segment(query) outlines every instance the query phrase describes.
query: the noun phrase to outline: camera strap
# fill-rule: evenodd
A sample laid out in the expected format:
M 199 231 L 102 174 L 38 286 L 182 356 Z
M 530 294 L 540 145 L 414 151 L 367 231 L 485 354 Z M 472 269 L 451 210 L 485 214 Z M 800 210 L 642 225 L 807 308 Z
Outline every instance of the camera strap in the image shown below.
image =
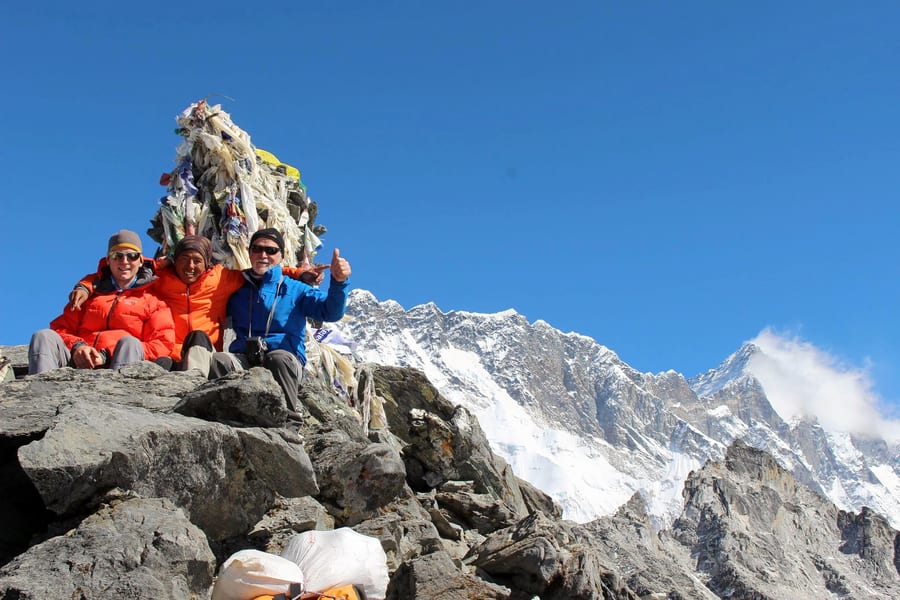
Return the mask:
M 280 288 L 283 282 L 284 278 L 283 274 L 282 274 L 277 285 L 275 294 L 272 305 L 269 312 L 264 337 L 267 338 L 273 317 L 280 291 Z M 248 337 L 253 337 L 252 328 L 252 315 L 254 300 L 251 295 L 250 302 L 249 315 L 250 317 L 248 327 Z

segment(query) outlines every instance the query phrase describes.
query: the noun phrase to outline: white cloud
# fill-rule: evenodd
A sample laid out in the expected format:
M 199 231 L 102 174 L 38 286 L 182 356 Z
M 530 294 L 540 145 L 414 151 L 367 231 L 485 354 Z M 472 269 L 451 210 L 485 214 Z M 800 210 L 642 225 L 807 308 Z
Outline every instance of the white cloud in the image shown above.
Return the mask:
M 777 334 L 767 327 L 751 342 L 761 350 L 750 359 L 748 369 L 760 382 L 773 407 L 784 420 L 790 422 L 804 416 L 814 416 L 826 430 L 879 436 L 891 440 L 900 440 L 900 422 L 887 420 L 879 409 L 880 398 L 873 390 L 873 385 L 867 368 L 848 366 L 834 356 L 798 338 Z

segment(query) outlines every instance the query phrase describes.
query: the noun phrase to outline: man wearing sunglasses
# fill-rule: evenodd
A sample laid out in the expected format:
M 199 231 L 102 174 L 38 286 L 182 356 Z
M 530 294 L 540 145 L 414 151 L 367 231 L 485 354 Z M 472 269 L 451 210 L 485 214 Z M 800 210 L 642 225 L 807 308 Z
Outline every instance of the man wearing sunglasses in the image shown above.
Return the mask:
M 250 243 L 251 268 L 244 271 L 245 284 L 229 298 L 227 309 L 235 334 L 235 340 L 229 347 L 229 352 L 218 352 L 212 355 L 209 378 L 221 377 L 229 372 L 262 366 L 270 370 L 284 392 L 289 411 L 297 415 L 297 397 L 306 361 L 305 336 L 307 318 L 325 322 L 335 322 L 342 318 L 345 312 L 351 268 L 349 262 L 341 257 L 338 249 L 334 250 L 330 267 L 331 275 L 327 293 L 304 283 L 283 277 L 281 262 L 284 258 L 284 240 L 278 229 L 266 228 L 253 233 Z
M 50 328 L 38 331 L 32 337 L 29 347 L 29 373 L 34 374 L 65 366 L 88 369 L 109 367 L 113 369 L 142 360 L 153 360 L 171 354 L 175 338 L 174 322 L 169 308 L 150 291 L 150 283 L 155 279 L 151 265 L 143 259 L 140 237 L 132 231 L 120 230 L 108 239 L 107 265 L 99 272 L 93 284 L 94 292 L 79 311 L 67 306 L 62 314 L 50 323 Z

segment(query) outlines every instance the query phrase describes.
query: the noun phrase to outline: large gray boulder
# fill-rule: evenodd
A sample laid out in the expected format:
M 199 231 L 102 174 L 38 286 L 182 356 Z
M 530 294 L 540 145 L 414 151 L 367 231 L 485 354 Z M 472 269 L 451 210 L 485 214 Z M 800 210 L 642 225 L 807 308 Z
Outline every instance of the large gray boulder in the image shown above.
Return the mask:
M 353 527 L 356 531 L 379 539 L 386 554 L 389 570 L 394 571 L 405 563 L 418 557 L 445 550 L 446 539 L 442 536 L 429 513 L 407 487 L 402 494 L 390 504 L 385 506 L 378 514 Z
M 377 367 L 374 371 L 374 386 L 381 397 L 391 432 L 406 444 L 403 453 L 411 486 L 419 492 L 439 487 L 443 482 L 453 480 L 472 480 L 476 493 L 489 495 L 501 501 L 519 518 L 529 515 L 529 507 L 539 508 L 548 504 L 546 496 L 541 502 L 534 502 L 535 496 L 529 492 L 529 502 L 519 486 L 519 481 L 504 460 L 492 452 L 489 442 L 475 417 L 464 407 L 454 405 L 445 399 L 420 371 L 393 367 Z M 562 512 L 556 506 L 553 512 Z
M 19 464 L 39 493 L 48 509 L 63 517 L 91 509 L 92 500 L 113 487 L 131 490 L 145 497 L 162 497 L 170 499 L 213 539 L 218 540 L 243 533 L 271 507 L 277 495 L 296 496 L 315 494 L 318 490 L 310 460 L 300 445 L 287 443 L 276 430 L 242 428 L 234 429 L 221 424 L 151 411 L 136 407 L 85 400 L 59 405 L 55 421 L 43 437 L 21 447 L 18 452 Z
M 283 392 L 269 370 L 259 367 L 254 367 L 249 370 L 231 373 L 219 379 L 206 383 L 184 395 L 181 401 L 174 407 L 174 411 L 183 415 L 244 426 L 277 427 L 285 425 L 288 416 L 287 407 Z
M 116 371 L 106 369 L 90 370 L 62 368 L 0 385 L 0 442 L 4 439 L 18 440 L 42 435 L 54 422 L 58 407 L 76 401 L 89 401 L 139 407 L 154 411 L 169 411 L 181 401 L 182 396 L 204 384 L 206 380 L 197 371 L 179 372 L 168 372 L 154 363 L 142 362 L 126 366 Z
M 446 552 L 441 551 L 418 557 L 403 564 L 396 572 L 390 582 L 387 596 L 389 600 L 421 599 L 436 600 L 469 600 L 473 598 L 489 600 L 506 600 L 512 597 L 509 589 L 485 581 L 471 574 L 465 573 L 457 566 Z
M 341 525 L 350 526 L 375 515 L 380 508 L 388 504 L 400 494 L 406 485 L 406 473 L 401 459 L 394 449 L 385 444 L 361 442 L 351 438 L 343 431 L 335 430 L 314 436 L 307 440 L 306 447 L 310 455 L 315 456 L 315 474 L 321 488 L 319 498 Z
M 639 600 L 637 596 L 616 572 L 612 563 L 605 562 L 601 554 L 593 548 L 593 540 L 589 532 L 571 522 L 554 521 L 539 511 L 511 527 L 495 532 L 471 550 L 465 561 L 490 575 L 494 581 L 547 600 L 561 600 L 575 598 L 602 598 L 628 600 Z
M 134 600 L 158 600 L 162 598 L 202 599 L 207 597 L 213 581 L 215 558 L 202 531 L 189 522 L 184 513 L 167 500 L 135 498 L 102 506 L 73 530 L 33 546 L 0 569 L 0 598 L 11 599 L 78 598 L 84 600 L 107 600 L 111 598 L 126 598 Z

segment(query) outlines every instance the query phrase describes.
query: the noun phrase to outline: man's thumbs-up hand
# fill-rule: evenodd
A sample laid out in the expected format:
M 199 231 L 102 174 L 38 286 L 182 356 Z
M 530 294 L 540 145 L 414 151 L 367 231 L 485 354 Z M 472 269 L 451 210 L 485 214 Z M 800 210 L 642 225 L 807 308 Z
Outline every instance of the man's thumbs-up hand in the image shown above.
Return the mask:
M 349 262 L 340 256 L 340 250 L 336 247 L 333 252 L 331 263 L 331 277 L 338 282 L 343 282 L 347 280 L 351 273 L 351 268 Z

